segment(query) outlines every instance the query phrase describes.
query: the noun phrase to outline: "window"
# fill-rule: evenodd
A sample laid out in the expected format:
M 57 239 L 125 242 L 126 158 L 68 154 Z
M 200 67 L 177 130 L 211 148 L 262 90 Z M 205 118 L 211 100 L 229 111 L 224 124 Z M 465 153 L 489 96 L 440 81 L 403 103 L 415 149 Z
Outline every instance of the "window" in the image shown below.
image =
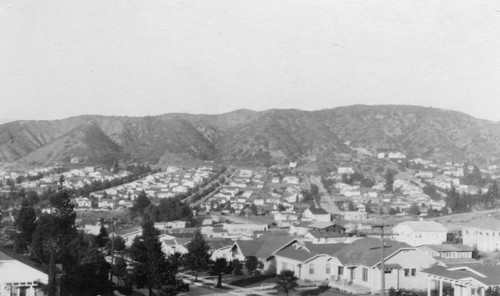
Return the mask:
M 330 263 L 326 263 L 326 274 L 330 274 L 331 272 L 331 268 Z
M 309 264 L 309 274 L 314 274 L 314 264 Z
M 386 268 L 385 270 L 385 274 L 391 274 L 392 273 L 392 269 L 389 268 L 389 269 Z
M 417 269 L 413 268 L 411 270 L 411 276 L 414 277 L 416 276 L 416 270 Z
M 282 265 L 282 270 L 288 270 L 288 264 L 285 262 L 283 262 Z
M 405 277 L 409 277 L 410 275 L 410 269 L 405 268 L 404 271 L 404 275 Z
M 367 268 L 363 268 L 362 271 L 362 280 L 366 282 L 367 280 L 368 282 L 368 270 Z
M 338 269 L 338 275 L 343 275 L 343 266 L 339 266 Z

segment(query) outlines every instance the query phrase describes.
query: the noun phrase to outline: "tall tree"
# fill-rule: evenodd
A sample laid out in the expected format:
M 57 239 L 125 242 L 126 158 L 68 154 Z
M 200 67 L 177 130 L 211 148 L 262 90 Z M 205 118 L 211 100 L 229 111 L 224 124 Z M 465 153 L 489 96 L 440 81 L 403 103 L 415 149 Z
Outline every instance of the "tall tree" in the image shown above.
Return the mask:
M 95 240 L 98 247 L 101 248 L 106 246 L 110 240 L 109 235 L 105 227 L 103 226 L 101 226 L 99 234 L 95 237 Z
M 294 291 L 298 285 L 297 280 L 299 279 L 295 276 L 294 271 L 288 270 L 282 270 L 278 278 L 276 287 L 278 291 L 283 292 L 288 296 L 291 291 Z
M 150 296 L 152 295 L 152 289 L 162 289 L 162 287 L 167 286 L 174 292 L 178 282 L 175 277 L 177 271 L 177 267 L 167 260 L 161 248 L 161 244 L 158 238 L 159 231 L 154 228 L 154 222 L 147 219 L 145 219 L 143 226 L 143 232 L 141 237 L 135 239 L 130 250 L 130 255 L 134 263 L 133 276 L 136 283 L 139 287 L 144 286 L 148 288 Z
M 197 281 L 198 273 L 208 267 L 210 256 L 209 251 L 210 247 L 209 247 L 199 229 L 197 229 L 192 240 L 187 244 L 187 248 L 188 252 L 185 256 L 185 264 L 188 269 L 195 272 L 195 281 Z
M 247 270 L 249 275 L 252 275 L 255 271 L 257 268 L 259 263 L 258 259 L 254 256 L 250 256 L 246 258 L 245 263 L 245 267 Z
M 386 181 L 385 186 L 385 191 L 388 192 L 393 192 L 393 190 L 394 178 L 397 172 L 391 169 L 389 169 L 386 171 L 385 178 Z
M 134 202 L 133 206 L 131 209 L 132 212 L 137 215 L 143 215 L 144 211 L 145 208 L 151 204 L 151 202 L 144 191 L 140 192 L 137 198 Z
M 27 200 L 23 200 L 22 205 L 14 224 L 18 229 L 19 231 L 16 236 L 15 241 L 14 248 L 17 253 L 23 253 L 27 252 L 32 240 L 33 234 L 36 228 L 36 214 L 34 209 Z
M 227 271 L 228 267 L 228 261 L 224 258 L 217 258 L 211 265 L 211 266 L 210 270 L 212 274 L 217 275 L 218 278 L 216 287 L 221 289 L 222 285 L 222 275 Z

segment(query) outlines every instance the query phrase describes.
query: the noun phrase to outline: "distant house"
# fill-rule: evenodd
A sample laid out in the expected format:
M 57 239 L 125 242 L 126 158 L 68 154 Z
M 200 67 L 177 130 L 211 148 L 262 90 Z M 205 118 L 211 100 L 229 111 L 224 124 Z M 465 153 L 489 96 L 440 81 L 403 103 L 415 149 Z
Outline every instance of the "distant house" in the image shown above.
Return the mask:
M 339 213 L 344 221 L 363 221 L 367 219 L 367 213 L 364 211 L 341 211 L 343 212 L 339 212 Z
M 42 285 L 48 285 L 48 272 L 46 269 L 32 261 L 15 253 L 0 247 L 0 295 L 26 295 L 28 296 L 43 295 L 41 290 Z
M 338 174 L 354 174 L 354 169 L 351 167 L 339 167 L 337 170 Z
M 140 227 L 131 227 L 133 228 L 128 228 L 117 230 L 115 233 L 116 236 L 120 236 L 124 239 L 126 247 L 130 247 L 132 244 L 134 239 L 137 237 L 142 235 L 142 228 Z
M 412 246 L 430 245 L 441 244 L 447 241 L 447 228 L 441 224 L 433 221 L 406 221 L 400 223 L 393 227 L 394 239 L 397 241 L 404 242 Z
M 428 255 L 441 261 L 441 258 L 443 263 L 463 262 L 465 261 L 461 259 L 472 259 L 472 254 L 473 248 L 469 246 L 465 245 L 457 244 L 442 244 L 438 245 L 425 245 L 418 247 L 422 251 Z
M 91 200 L 85 197 L 78 197 L 74 199 L 73 202 L 78 208 L 89 208 L 93 205 L 92 204 Z
M 300 181 L 299 177 L 295 176 L 285 176 L 283 179 L 283 183 L 293 184 L 298 185 Z
M 484 217 L 473 220 L 467 224 L 463 225 L 462 233 L 463 239 L 463 244 L 473 247 L 477 247 L 478 250 L 484 252 L 492 252 L 500 250 L 500 220 L 494 218 L 488 217 Z
M 160 239 L 161 244 L 162 248 L 162 251 L 168 256 L 172 255 L 176 253 L 185 254 L 188 252 L 187 245 L 191 240 L 191 238 L 181 237 L 176 237 L 168 236 L 167 234 L 167 236 Z
M 302 213 L 302 219 L 305 220 L 309 220 L 321 222 L 327 222 L 331 221 L 331 214 L 327 212 L 322 208 L 312 207 L 311 207 L 307 209 Z

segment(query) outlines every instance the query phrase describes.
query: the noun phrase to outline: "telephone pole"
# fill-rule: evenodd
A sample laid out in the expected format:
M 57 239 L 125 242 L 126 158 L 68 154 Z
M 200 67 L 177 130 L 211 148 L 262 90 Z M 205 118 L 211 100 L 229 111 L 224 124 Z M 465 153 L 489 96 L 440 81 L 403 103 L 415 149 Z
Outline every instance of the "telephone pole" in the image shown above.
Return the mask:
M 381 224 L 379 225 L 373 225 L 372 228 L 376 228 L 380 229 L 381 233 L 380 232 L 381 238 L 381 287 L 381 296 L 385 296 L 386 293 L 385 288 L 385 248 L 391 246 L 385 246 L 384 241 L 384 228 L 389 226 L 391 225 L 387 225 Z

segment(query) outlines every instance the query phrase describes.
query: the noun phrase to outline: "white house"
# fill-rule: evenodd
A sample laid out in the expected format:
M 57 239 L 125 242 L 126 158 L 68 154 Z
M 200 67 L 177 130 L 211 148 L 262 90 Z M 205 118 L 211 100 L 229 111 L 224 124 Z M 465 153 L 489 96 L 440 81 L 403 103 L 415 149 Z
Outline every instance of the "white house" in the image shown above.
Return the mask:
M 311 207 L 307 209 L 302 213 L 302 219 L 305 220 L 323 222 L 327 222 L 331 221 L 331 214 L 327 212 L 322 208 Z
M 431 221 L 406 221 L 400 223 L 393 227 L 394 239 L 397 241 L 404 242 L 412 246 L 428 245 L 439 244 L 446 242 L 447 238 L 447 228 L 441 224 L 437 222 Z
M 42 295 L 40 288 L 40 284 L 47 285 L 48 283 L 48 274 L 42 267 L 27 259 L 6 249 L 0 248 L 0 295 L 24 295 L 29 296 Z
M 500 250 L 500 220 L 489 217 L 484 217 L 473 220 L 463 226 L 462 234 L 463 238 L 463 244 L 468 245 L 472 247 L 476 246 L 478 250 L 484 252 L 492 252 Z
M 337 171 L 339 175 L 340 174 L 354 174 L 354 169 L 351 167 L 339 167 Z
M 293 270 L 300 279 L 316 282 L 320 282 L 347 292 L 355 294 L 378 293 L 381 288 L 381 261 L 380 252 L 381 240 L 372 238 L 362 238 L 349 243 L 329 244 L 313 244 L 309 243 L 301 244 L 296 243 L 273 254 L 275 258 L 278 273 L 285 269 Z M 422 290 L 427 289 L 427 276 L 421 273 L 423 269 L 428 268 L 435 264 L 436 260 L 417 249 L 410 247 L 405 243 L 387 242 L 385 249 L 385 288 Z

